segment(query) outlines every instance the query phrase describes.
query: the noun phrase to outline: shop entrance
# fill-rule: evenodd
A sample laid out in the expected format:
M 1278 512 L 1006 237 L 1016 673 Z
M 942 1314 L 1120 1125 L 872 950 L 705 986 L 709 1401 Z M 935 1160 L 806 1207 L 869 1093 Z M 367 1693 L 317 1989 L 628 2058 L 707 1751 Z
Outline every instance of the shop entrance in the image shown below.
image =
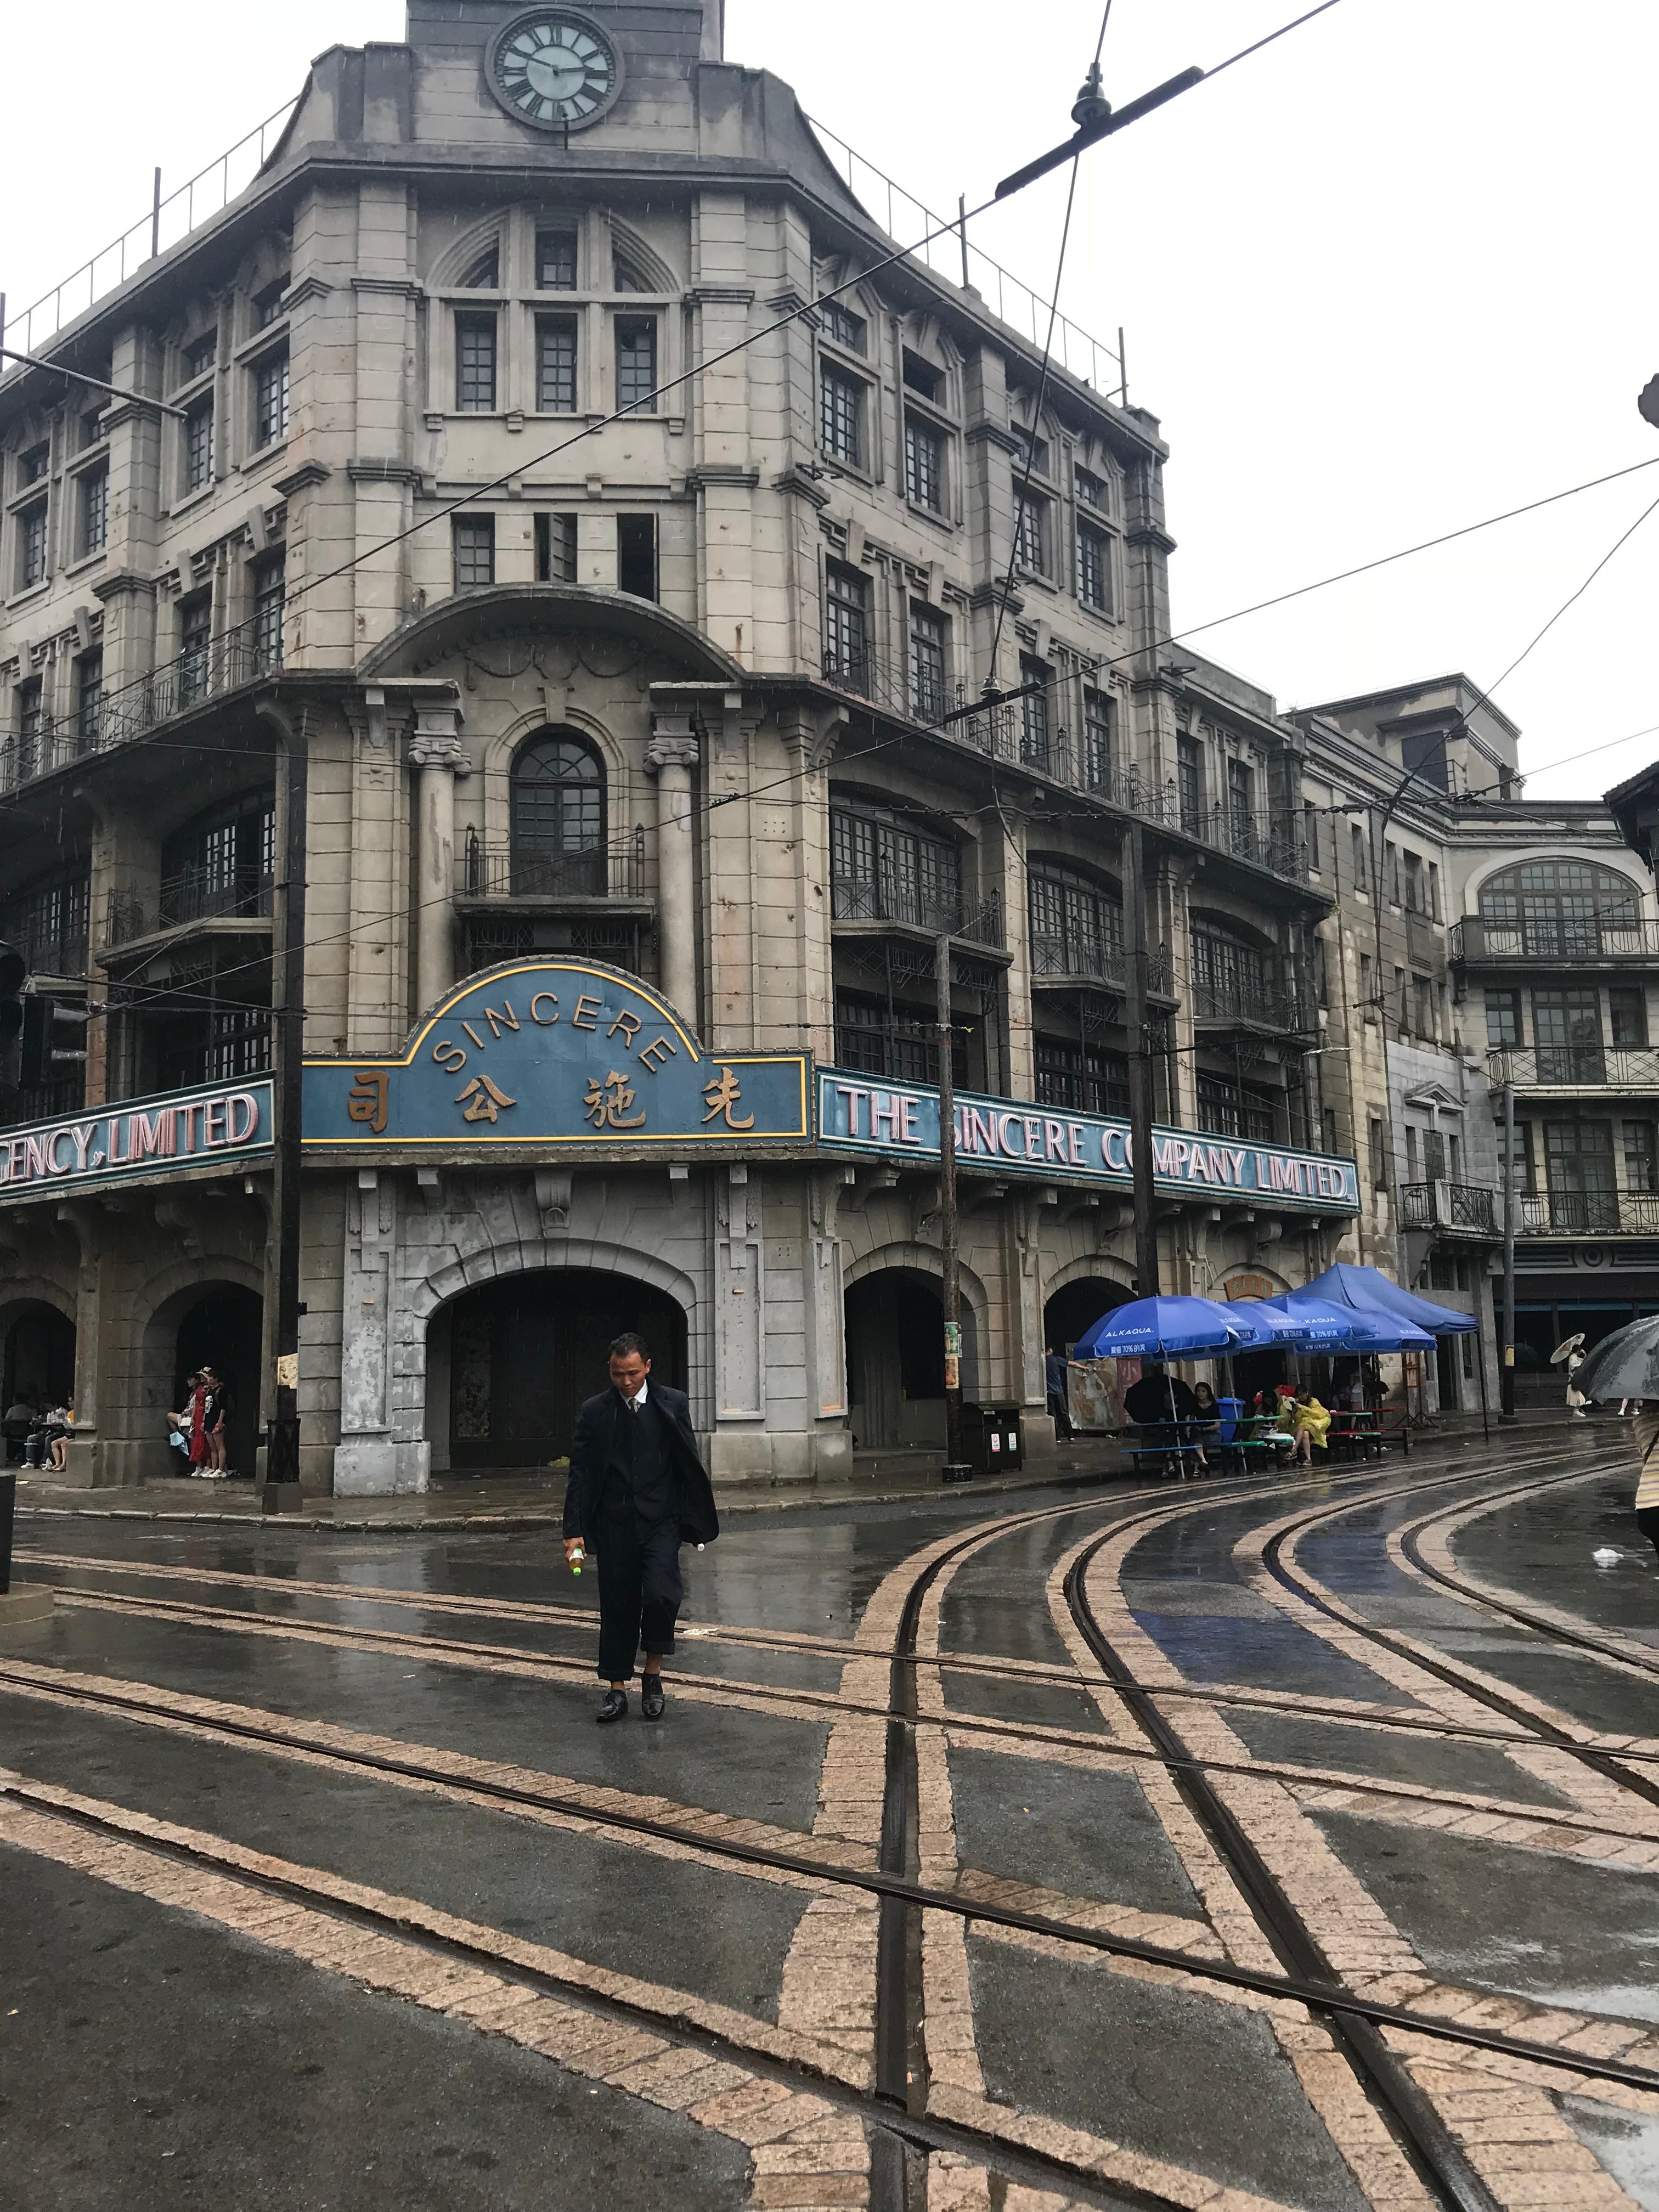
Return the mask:
M 187 1378 L 198 1369 L 209 1366 L 222 1380 L 228 1394 L 226 1419 L 228 1472 L 252 1477 L 259 1435 L 263 1347 L 263 1301 L 257 1293 L 233 1284 L 213 1285 L 183 1312 L 178 1325 L 169 1411 L 185 1407 Z
M 1103 1316 L 1133 1298 L 1133 1293 L 1127 1285 L 1102 1278 L 1086 1277 L 1064 1285 L 1048 1300 L 1043 1311 L 1044 1350 L 1053 1349 L 1069 1358 L 1072 1347 Z
M 607 1346 L 625 1331 L 640 1333 L 652 1349 L 653 1378 L 679 1389 L 687 1388 L 687 1325 L 684 1312 L 669 1294 L 627 1276 L 570 1268 L 518 1274 L 466 1293 L 435 1317 L 428 1331 L 428 1385 L 440 1381 L 447 1359 L 449 1465 L 457 1471 L 485 1474 L 544 1467 L 568 1453 L 581 1402 L 607 1386 Z
M 33 1407 L 74 1405 L 76 1334 L 75 1324 L 56 1309 L 41 1302 L 30 1302 L 13 1309 L 3 1325 L 3 1376 L 0 1379 L 4 1409 L 22 1400 Z
M 944 1449 L 945 1439 L 943 1308 L 938 1280 L 916 1270 L 901 1267 L 883 1270 L 848 1288 L 844 1304 L 850 1425 L 856 1449 L 891 1449 L 918 1446 Z M 973 1316 L 964 1297 L 961 1377 L 965 1401 L 975 1400 L 976 1371 Z

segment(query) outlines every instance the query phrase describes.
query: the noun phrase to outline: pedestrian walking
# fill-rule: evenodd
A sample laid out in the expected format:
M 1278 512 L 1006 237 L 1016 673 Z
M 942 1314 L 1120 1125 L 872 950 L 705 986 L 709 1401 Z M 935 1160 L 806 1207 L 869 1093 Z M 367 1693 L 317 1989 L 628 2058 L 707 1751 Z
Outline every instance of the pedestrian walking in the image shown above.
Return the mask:
M 1067 1364 L 1065 1358 L 1056 1348 L 1050 1346 L 1045 1354 L 1045 1382 L 1047 1410 L 1054 1421 L 1056 1441 L 1071 1440 L 1073 1432 L 1069 1413 Z
M 641 1711 L 647 1720 L 660 1719 L 665 1708 L 661 1662 L 673 1653 L 675 1626 L 683 1594 L 678 1554 L 683 1541 L 703 1545 L 716 1540 L 719 1527 L 710 1479 L 700 1459 L 685 1394 L 651 1380 L 652 1357 L 643 1338 L 629 1332 L 612 1342 L 609 1353 L 610 1388 L 583 1403 L 575 1425 L 563 1519 L 566 1561 L 579 1565 L 590 1551 L 597 1553 L 600 1607 L 598 1674 L 606 1687 L 595 1718 L 602 1724 L 616 1723 L 628 1714 L 627 1691 L 643 1642 Z
M 208 1455 L 204 1473 L 215 1479 L 225 1479 L 228 1472 L 227 1463 L 228 1449 L 227 1420 L 229 1406 L 229 1393 L 222 1379 L 210 1367 L 201 1370 L 207 1394 L 204 1409 L 204 1431 Z

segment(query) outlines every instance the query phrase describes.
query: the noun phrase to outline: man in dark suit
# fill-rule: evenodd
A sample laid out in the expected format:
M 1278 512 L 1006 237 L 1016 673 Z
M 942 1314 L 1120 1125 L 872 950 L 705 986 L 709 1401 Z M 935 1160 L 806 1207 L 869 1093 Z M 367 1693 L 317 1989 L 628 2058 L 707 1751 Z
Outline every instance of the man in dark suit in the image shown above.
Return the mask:
M 682 1541 L 712 1542 L 720 1533 L 710 1480 L 699 1457 L 685 1394 L 650 1381 L 650 1352 L 641 1338 L 631 1333 L 618 1337 L 609 1348 L 610 1389 L 583 1403 L 575 1426 L 563 1521 L 567 1559 L 589 1549 L 597 1553 L 600 1602 L 599 1678 L 608 1685 L 596 1717 L 601 1724 L 615 1723 L 628 1713 L 626 1683 L 633 1675 L 640 1644 L 645 1646 L 641 1711 L 648 1721 L 661 1718 L 665 1705 L 660 1662 L 673 1651 L 674 1628 L 683 1593 L 678 1553 Z

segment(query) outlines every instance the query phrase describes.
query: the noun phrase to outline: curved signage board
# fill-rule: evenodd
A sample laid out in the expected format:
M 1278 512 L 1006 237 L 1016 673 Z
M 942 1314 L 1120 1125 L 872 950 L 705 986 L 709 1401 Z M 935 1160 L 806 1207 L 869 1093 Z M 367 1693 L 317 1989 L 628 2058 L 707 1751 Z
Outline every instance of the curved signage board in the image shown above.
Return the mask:
M 304 1142 L 307 1151 L 333 1147 L 369 1152 L 486 1147 L 613 1151 L 630 1155 L 708 1143 L 802 1145 L 811 1139 L 810 1064 L 804 1054 L 706 1053 L 668 1003 L 635 977 L 596 962 L 532 959 L 496 968 L 459 984 L 419 1026 L 398 1057 L 307 1060 L 304 1075 Z
M 1133 1182 L 1129 1124 L 1121 1118 L 1068 1113 L 958 1092 L 954 1108 L 958 1168 L 1101 1184 L 1127 1192 Z M 1154 1176 L 1161 1191 L 1270 1199 L 1273 1205 L 1332 1215 L 1358 1212 L 1358 1170 L 1352 1158 L 1161 1127 L 1153 1130 Z M 817 1074 L 819 1142 L 824 1148 L 926 1162 L 939 1158 L 939 1092 L 928 1085 L 888 1085 L 867 1076 L 822 1069 Z

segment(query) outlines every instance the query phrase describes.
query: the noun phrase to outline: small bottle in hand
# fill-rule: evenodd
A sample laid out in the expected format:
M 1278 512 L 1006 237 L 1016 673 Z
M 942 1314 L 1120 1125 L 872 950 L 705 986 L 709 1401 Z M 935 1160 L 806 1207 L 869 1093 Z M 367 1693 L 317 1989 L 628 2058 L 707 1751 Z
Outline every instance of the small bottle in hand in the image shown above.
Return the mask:
M 566 1540 L 565 1546 L 567 1562 L 574 1576 L 579 1577 L 582 1574 L 586 1559 L 585 1544 L 580 1537 Z

